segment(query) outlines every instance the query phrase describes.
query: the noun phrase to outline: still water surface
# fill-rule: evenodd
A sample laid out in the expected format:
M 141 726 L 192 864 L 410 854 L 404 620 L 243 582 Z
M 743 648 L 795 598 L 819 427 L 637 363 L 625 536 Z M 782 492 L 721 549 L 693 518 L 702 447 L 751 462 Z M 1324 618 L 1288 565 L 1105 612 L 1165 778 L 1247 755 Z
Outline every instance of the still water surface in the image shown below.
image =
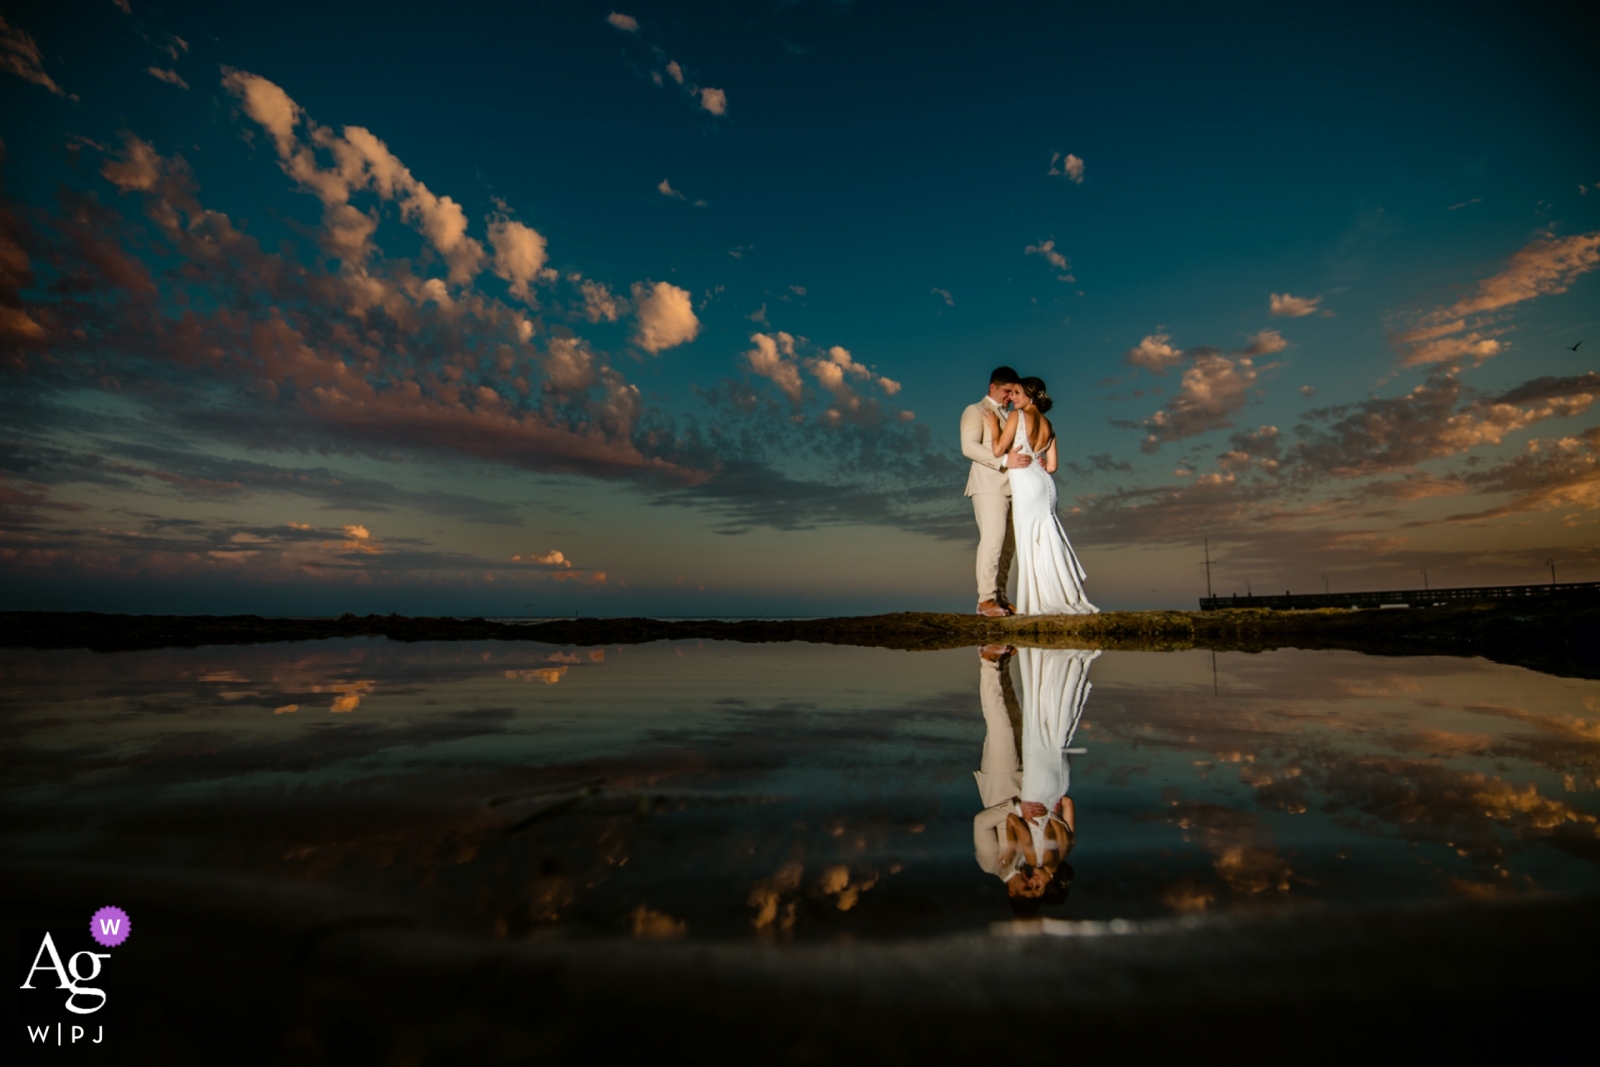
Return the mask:
M 593 935 L 734 940 L 886 939 L 980 929 L 1014 914 L 1004 874 L 1055 874 L 1042 915 L 1067 919 L 1127 919 L 1265 908 L 1334 907 L 1600 889 L 1600 682 L 1551 677 L 1479 660 L 1283 650 L 1265 653 L 1026 650 L 995 663 L 974 649 L 910 652 L 803 644 L 665 643 L 586 649 L 489 642 L 403 645 L 377 639 L 120 653 L 0 651 L 4 847 L 11 861 L 325 888 L 348 896 L 351 910 L 406 914 L 431 927 L 504 938 Z M 1056 866 L 1039 835 L 1006 818 L 1013 794 L 1067 788 L 1070 855 Z

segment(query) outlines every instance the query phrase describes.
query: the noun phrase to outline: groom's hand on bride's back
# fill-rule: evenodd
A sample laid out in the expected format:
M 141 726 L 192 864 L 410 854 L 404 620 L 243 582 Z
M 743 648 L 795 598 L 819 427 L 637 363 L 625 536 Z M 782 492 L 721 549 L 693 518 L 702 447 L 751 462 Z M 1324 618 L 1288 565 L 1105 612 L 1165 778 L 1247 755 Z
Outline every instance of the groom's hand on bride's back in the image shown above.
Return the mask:
M 1007 466 L 1014 469 L 1019 469 L 1028 466 L 1032 461 L 1032 457 L 1020 452 L 1013 452 L 1008 454 L 1007 462 Z

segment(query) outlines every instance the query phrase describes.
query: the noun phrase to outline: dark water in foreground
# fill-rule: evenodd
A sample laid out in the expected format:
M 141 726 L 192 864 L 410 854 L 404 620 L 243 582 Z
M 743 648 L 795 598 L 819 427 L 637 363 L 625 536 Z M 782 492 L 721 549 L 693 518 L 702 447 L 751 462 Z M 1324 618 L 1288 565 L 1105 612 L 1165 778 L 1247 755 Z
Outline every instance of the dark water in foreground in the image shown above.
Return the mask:
M 512 940 L 557 934 L 728 941 L 895 940 L 986 929 L 1012 915 L 1003 883 L 975 859 L 974 819 L 984 807 L 974 776 L 996 719 L 983 714 L 978 650 L 907 652 L 829 646 L 668 643 L 588 650 L 494 643 L 415 645 L 352 641 L 113 654 L 0 651 L 2 846 L 12 864 L 171 872 L 338 890 L 369 912 L 410 916 L 427 928 Z M 1070 895 L 1045 916 L 1097 920 L 1595 891 L 1600 888 L 1600 682 L 1556 678 L 1477 660 L 1283 650 L 1259 654 L 1105 652 L 1086 666 L 1092 687 L 1069 745 L 1076 828 Z M 1013 662 L 1011 721 L 1020 723 L 1026 689 Z

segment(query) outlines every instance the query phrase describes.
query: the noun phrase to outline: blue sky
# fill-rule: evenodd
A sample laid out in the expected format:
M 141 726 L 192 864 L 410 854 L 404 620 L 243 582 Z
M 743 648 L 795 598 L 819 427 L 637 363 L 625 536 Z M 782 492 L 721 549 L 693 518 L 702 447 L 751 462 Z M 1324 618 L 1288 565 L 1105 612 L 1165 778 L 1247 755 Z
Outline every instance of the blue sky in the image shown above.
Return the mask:
M 4 227 L 0 567 L 16 606 L 173 611 L 758 614 L 967 608 L 974 535 L 954 423 L 1001 361 L 1048 380 L 1062 449 L 1061 509 L 1103 607 L 1188 606 L 1203 589 L 1200 540 L 1210 540 L 1219 591 L 1402 587 L 1519 581 L 1600 579 L 1596 347 L 1600 349 L 1600 155 L 1592 132 L 1596 76 L 1573 9 L 1490 6 L 1148 8 L 1135 15 L 1061 3 L 966 6 L 867 3 L 591 5 L 128 4 L 2 4 Z

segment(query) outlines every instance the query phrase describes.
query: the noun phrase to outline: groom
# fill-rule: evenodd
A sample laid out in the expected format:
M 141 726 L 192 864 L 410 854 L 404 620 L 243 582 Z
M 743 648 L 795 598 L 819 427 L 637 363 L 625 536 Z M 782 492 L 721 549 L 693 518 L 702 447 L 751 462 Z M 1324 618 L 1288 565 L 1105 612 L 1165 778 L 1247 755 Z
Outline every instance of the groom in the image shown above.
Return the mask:
M 1005 592 L 1015 548 L 1011 518 L 1011 489 L 1006 469 L 1026 467 L 1032 459 L 1014 451 L 1000 458 L 993 455 L 993 434 L 983 416 L 986 409 L 996 414 L 1000 426 L 1005 426 L 1014 390 L 1020 390 L 1020 379 L 1014 369 L 1003 365 L 992 372 L 987 397 L 963 410 L 960 423 L 962 453 L 972 461 L 965 495 L 971 498 L 980 534 L 976 561 L 977 613 L 989 617 L 1003 617 L 1014 613 L 1006 601 Z

